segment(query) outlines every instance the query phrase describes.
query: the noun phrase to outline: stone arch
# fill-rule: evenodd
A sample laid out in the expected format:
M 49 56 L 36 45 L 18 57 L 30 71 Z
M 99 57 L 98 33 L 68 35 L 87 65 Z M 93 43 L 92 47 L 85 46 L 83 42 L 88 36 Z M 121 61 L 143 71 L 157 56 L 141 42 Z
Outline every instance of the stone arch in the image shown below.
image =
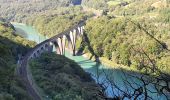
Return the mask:
M 58 43 L 57 38 L 53 43 L 55 47 L 55 50 L 57 54 L 60 54 L 59 46 Z
M 35 52 L 34 54 L 33 52 L 33 57 L 36 58 L 37 57 Z
M 40 50 L 37 50 L 38 55 L 40 52 Z
M 44 46 L 43 47 L 42 45 L 41 50 L 44 50 Z

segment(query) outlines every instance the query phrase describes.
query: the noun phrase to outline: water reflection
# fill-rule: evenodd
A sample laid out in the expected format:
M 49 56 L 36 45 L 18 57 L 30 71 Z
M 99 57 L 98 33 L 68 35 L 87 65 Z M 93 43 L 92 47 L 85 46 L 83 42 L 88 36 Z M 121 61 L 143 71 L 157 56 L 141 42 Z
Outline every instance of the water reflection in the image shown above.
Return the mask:
M 25 25 L 26 24 L 14 23 L 13 21 L 12 25 L 13 24 L 18 34 L 25 38 L 27 38 L 29 40 L 34 41 L 38 43 L 39 43 L 47 39 L 48 38 L 38 33 L 36 29 L 31 26 Z

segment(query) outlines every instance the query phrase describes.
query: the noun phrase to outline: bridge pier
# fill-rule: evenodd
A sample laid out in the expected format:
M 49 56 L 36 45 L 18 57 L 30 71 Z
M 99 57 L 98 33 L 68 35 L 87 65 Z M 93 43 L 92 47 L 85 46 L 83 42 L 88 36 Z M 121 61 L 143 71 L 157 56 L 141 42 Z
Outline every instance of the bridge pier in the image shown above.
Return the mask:
M 62 45 L 62 38 L 57 38 L 57 41 L 59 53 L 61 55 L 63 55 L 63 51 L 62 48 L 63 50 Z M 57 48 L 56 47 L 56 49 L 57 49 Z
M 62 49 L 63 55 L 65 55 L 65 51 L 66 41 L 66 36 L 64 35 L 62 39 Z
M 61 54 L 60 50 L 58 46 L 59 45 L 55 45 L 55 48 L 56 52 L 55 50 L 56 54 L 62 55 Z
M 53 43 L 51 42 L 49 42 L 47 48 L 48 53 L 49 52 L 53 52 Z
M 66 40 L 66 36 L 64 35 L 63 37 L 57 38 L 57 39 L 56 43 L 57 41 L 56 46 L 56 50 L 58 54 L 63 55 L 65 54 L 65 50 Z
M 48 51 L 48 44 L 45 44 L 44 47 L 45 51 Z
M 72 48 L 72 53 L 74 57 L 75 55 L 76 43 L 76 30 L 74 28 L 73 33 L 71 30 L 70 32 L 70 36 Z
M 83 36 L 84 31 L 82 30 L 84 30 L 84 26 L 80 26 L 82 27 L 78 27 L 79 34 Z

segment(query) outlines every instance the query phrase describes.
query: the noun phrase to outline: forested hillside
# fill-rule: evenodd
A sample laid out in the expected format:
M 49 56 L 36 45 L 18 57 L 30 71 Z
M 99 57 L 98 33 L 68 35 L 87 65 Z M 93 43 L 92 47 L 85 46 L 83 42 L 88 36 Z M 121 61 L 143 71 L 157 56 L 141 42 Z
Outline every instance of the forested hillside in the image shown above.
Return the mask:
M 47 12 L 50 10 L 53 10 L 60 9 L 60 7 L 65 7 L 72 6 L 78 4 L 82 3 L 81 2 L 81 0 L 49 0 L 51 1 L 47 0 L 1 0 L 0 3 L 0 9 L 4 9 L 2 10 L 0 10 L 0 16 L 5 18 L 9 20 L 22 22 L 23 20 L 24 19 L 31 16 L 36 15 L 40 13 Z
M 30 66 L 32 70 L 34 77 L 34 78 L 38 85 L 45 93 L 45 94 L 49 96 L 47 97 L 53 100 L 92 100 L 90 99 L 99 100 L 105 100 L 106 96 L 105 96 L 103 91 L 101 90 L 104 89 L 95 83 L 95 82 L 88 73 L 85 72 L 78 64 L 71 60 L 65 57 L 60 55 L 56 55 L 55 53 L 44 53 L 38 59 L 34 59 L 30 62 Z
M 156 67 L 151 70 L 158 69 L 166 73 L 170 73 L 169 68 L 170 63 L 168 61 L 170 60 L 169 56 L 170 52 L 169 53 L 170 45 L 170 32 L 170 23 L 169 25 L 170 17 L 170 11 L 169 4 L 162 0 L 139 0 L 133 1 L 129 1 L 128 5 L 118 5 L 110 6 L 109 10 L 105 16 L 97 17 L 99 18 L 89 20 L 86 25 L 86 33 L 90 41 L 90 43 L 94 51 L 97 56 L 106 58 L 112 62 L 136 68 L 139 70 L 150 73 L 151 69 L 149 67 L 151 63 Z M 147 60 L 150 59 L 150 61 Z M 111 1 L 114 2 L 116 1 Z
M 14 28 L 10 23 L 6 22 L 5 23 L 3 19 L 1 19 L 0 24 L 0 100 L 29 100 L 31 99 L 27 94 L 24 87 L 20 82 L 20 80 L 16 75 L 17 60 L 19 59 L 18 57 L 22 55 L 25 55 L 28 50 L 36 44 L 33 42 L 28 41 L 19 36 L 16 35 L 15 32 Z
M 85 15 L 82 11 L 82 8 L 79 6 L 76 7 L 62 8 L 59 9 L 61 10 L 57 10 L 53 11 L 55 10 L 45 13 L 40 14 L 42 15 L 33 16 L 27 19 L 26 22 L 27 24 L 35 26 L 36 28 L 40 33 L 49 37 L 53 36 L 62 32 L 65 31 L 65 30 L 70 28 L 75 25 L 82 20 L 85 20 L 91 16 L 93 15 L 90 13 L 86 13 Z
M 13 1 L 5 1 L 0 4 L 1 5 L 0 7 L 6 10 L 0 10 L 1 17 L 2 16 L 8 20 L 11 21 L 23 23 L 31 25 L 36 27 L 37 30 L 44 35 L 48 36 L 49 37 L 53 36 L 69 28 L 81 20 L 87 19 L 89 17 L 94 15 L 91 13 L 87 13 L 85 14 L 82 7 L 78 5 L 79 6 L 72 6 L 81 3 L 81 0 L 51 0 L 50 2 L 47 0 L 15 0 Z
M 132 7 L 136 7 L 140 10 L 143 10 L 147 8 L 146 6 L 151 5 L 149 4 L 153 4 L 152 6 L 160 7 L 167 6 L 168 6 L 170 1 L 168 0 L 82 0 L 82 4 L 83 6 L 87 6 L 87 7 L 96 9 L 101 10 L 113 10 L 118 9 L 124 7 L 130 6 Z M 145 8 L 140 9 L 141 6 L 136 6 L 135 4 L 143 5 L 140 3 L 146 4 L 142 6 L 145 6 Z M 130 10 L 134 10 L 136 9 L 132 9 Z
M 168 69 L 169 69 L 169 62 L 165 62 L 169 60 L 170 60 L 168 54 L 169 56 L 169 50 L 167 50 L 169 47 L 169 25 L 160 28 L 156 28 L 152 22 L 148 20 L 142 19 L 134 20 L 123 18 L 115 18 L 117 19 L 105 17 L 89 20 L 86 26 L 86 35 L 87 33 L 92 47 L 94 51 L 97 56 L 102 57 L 106 57 L 107 59 L 119 64 L 128 65 L 126 66 L 136 67 L 141 70 L 144 67 L 148 66 L 147 58 L 141 54 L 145 53 L 144 52 L 155 62 L 157 67 L 162 70 L 168 73 L 170 73 Z M 146 71 L 150 71 L 145 69 L 144 69 Z

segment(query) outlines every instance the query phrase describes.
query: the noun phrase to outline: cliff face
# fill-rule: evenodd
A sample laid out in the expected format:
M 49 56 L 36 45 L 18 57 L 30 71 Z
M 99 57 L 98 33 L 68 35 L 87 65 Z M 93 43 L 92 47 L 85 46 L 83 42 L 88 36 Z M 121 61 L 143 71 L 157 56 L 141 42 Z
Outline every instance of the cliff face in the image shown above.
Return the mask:
M 31 61 L 30 66 L 32 70 L 33 76 L 36 82 L 39 86 L 41 88 L 42 88 L 46 95 L 47 95 L 54 100 L 99 100 L 104 100 L 105 96 L 103 92 L 102 91 L 102 87 L 98 86 L 95 82 L 91 77 L 91 76 L 84 71 L 78 64 L 71 60 L 65 57 L 60 55 L 56 55 L 55 53 L 44 53 L 46 54 L 42 54 L 42 56 Z

